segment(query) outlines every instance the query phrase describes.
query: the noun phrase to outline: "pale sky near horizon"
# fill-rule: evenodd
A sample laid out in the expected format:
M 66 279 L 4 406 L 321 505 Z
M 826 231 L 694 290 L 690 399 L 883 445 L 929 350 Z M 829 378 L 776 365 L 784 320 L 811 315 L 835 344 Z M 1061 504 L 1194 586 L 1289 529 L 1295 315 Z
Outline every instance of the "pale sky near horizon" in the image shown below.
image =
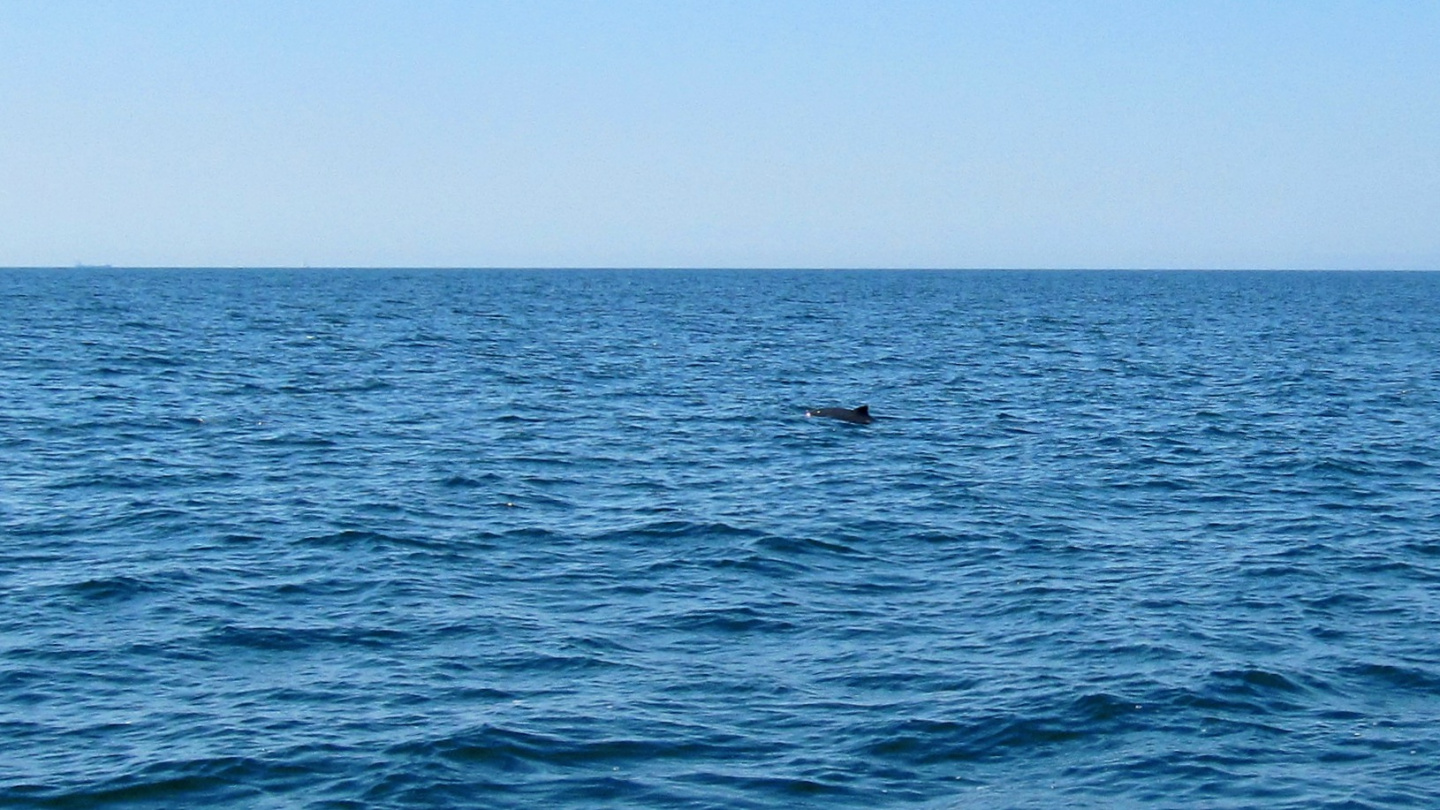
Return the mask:
M 1016 2 L 476 1 L 0 0 L 0 266 L 65 266 L 77 263 L 152 266 L 1113 267 L 1440 269 L 1440 1 Z

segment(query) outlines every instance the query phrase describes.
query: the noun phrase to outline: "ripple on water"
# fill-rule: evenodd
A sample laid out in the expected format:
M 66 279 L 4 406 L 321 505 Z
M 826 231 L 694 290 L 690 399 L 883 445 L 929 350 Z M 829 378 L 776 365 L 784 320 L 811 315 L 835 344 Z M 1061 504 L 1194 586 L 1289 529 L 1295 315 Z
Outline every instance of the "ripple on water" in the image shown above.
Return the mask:
M 0 449 L 0 805 L 166 807 L 853 807 L 900 804 L 934 807 L 1422 807 L 1438 793 L 1440 660 L 1431 635 L 1440 421 L 1440 276 L 1425 274 L 595 272 L 0 272 L 0 390 L 10 391 Z M 870 403 L 878 419 L 864 428 L 803 419 L 803 408 Z

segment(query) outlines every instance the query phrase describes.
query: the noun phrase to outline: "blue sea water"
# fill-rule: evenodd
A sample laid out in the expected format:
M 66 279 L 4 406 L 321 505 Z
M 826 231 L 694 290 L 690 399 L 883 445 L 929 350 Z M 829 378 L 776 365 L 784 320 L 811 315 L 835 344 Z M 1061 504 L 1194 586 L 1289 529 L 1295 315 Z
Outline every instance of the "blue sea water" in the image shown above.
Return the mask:
M 1440 806 L 1440 274 L 1168 272 L 435 271 L 95 270 L 0 270 L 0 805 L 11 807 L 420 808 L 1117 807 L 1399 808 Z M 805 408 L 867 404 L 878 419 L 865 427 L 805 416 Z

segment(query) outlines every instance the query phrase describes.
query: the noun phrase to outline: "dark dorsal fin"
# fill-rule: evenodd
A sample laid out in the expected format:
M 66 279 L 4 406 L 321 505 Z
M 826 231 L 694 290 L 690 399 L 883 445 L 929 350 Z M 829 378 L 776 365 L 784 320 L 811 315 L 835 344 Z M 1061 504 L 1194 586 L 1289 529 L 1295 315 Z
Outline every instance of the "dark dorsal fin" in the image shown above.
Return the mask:
M 854 409 L 854 412 L 859 415 L 865 416 L 869 416 L 868 405 L 869 404 L 862 405 Z

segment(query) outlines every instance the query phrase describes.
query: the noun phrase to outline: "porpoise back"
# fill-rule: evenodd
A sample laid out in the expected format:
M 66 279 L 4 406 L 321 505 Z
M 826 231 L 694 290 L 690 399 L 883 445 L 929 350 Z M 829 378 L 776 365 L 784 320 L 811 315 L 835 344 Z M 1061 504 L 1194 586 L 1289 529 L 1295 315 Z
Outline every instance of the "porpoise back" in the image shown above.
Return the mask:
M 868 405 L 862 405 L 854 409 L 840 408 L 825 408 L 810 410 L 806 412 L 807 417 L 820 417 L 831 418 L 855 424 L 869 424 L 873 422 L 873 418 L 869 412 Z

